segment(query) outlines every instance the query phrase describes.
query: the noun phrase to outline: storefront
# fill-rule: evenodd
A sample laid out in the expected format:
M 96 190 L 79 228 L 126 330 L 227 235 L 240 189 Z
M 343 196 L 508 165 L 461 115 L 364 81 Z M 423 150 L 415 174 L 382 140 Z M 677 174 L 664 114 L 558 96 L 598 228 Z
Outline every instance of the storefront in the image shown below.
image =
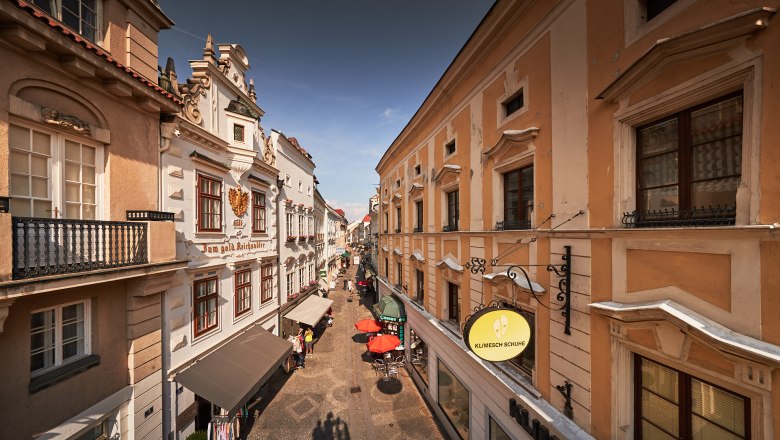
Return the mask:
M 402 302 L 391 296 L 386 296 L 373 306 L 373 310 L 377 320 L 383 324 L 384 328 L 383 333 L 397 336 L 400 340 L 400 344 L 397 350 L 403 350 L 405 337 L 404 334 L 404 324 L 406 321 L 406 315 L 405 308 Z
M 196 394 L 196 399 L 191 408 L 181 413 L 178 417 L 196 420 L 199 427 L 221 435 L 211 436 L 212 439 L 227 439 L 232 434 L 234 438 L 244 434 L 246 408 L 247 404 L 252 402 L 274 372 L 278 369 L 291 353 L 292 345 L 264 329 L 261 324 L 256 324 L 203 357 L 195 360 L 180 371 L 173 373 L 171 379 L 179 386 L 183 386 Z
M 323 317 L 331 307 L 333 303 L 332 300 L 315 295 L 310 294 L 304 300 L 299 302 L 291 309 L 283 314 L 282 321 L 282 338 L 286 338 L 291 335 L 296 335 L 299 329 L 307 327 L 315 328 L 315 335 L 321 334 L 321 328 L 316 329 L 320 323 Z

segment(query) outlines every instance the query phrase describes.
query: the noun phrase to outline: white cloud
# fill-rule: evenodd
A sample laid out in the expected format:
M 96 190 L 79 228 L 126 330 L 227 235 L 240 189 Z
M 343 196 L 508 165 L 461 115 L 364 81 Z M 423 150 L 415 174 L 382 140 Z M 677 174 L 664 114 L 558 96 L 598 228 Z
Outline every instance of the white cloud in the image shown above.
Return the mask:
M 335 199 L 326 200 L 328 204 L 335 209 L 340 209 L 344 210 L 347 220 L 350 222 L 363 218 L 368 212 L 368 199 L 364 202 L 359 202 L 339 201 Z
M 398 108 L 394 108 L 387 108 L 382 112 L 380 114 L 380 123 L 377 125 L 380 127 L 386 125 L 395 123 L 401 121 L 402 117 Z

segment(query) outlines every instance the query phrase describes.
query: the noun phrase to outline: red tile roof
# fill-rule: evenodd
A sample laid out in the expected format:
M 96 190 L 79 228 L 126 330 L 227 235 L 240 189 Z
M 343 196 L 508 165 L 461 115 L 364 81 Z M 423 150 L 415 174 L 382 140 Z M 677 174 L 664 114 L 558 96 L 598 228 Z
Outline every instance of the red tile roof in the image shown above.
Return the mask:
M 363 220 L 364 223 L 370 223 L 371 221 L 371 219 L 370 215 L 366 215 Z
M 182 100 L 175 95 L 166 91 L 159 86 L 116 60 L 107 52 L 54 18 L 35 7 L 30 3 L 24 0 L 16 0 L 17 5 L 39 20 L 45 23 L 52 28 L 57 30 L 69 37 L 74 41 L 115 67 L 131 76 L 149 88 L 155 91 L 161 95 L 171 100 L 178 105 L 182 105 Z

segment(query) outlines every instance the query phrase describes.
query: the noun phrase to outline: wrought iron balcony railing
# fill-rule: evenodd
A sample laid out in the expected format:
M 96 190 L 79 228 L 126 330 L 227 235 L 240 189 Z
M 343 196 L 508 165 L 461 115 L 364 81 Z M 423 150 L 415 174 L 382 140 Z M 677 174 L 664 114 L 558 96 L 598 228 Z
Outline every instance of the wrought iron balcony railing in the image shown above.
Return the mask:
M 21 279 L 143 264 L 148 263 L 147 248 L 147 223 L 127 222 L 13 217 L 13 279 Z
M 531 224 L 530 220 L 519 220 L 515 221 L 498 221 L 495 226 L 495 230 L 497 231 L 514 230 L 518 230 L 531 229 Z
M 670 209 L 647 211 L 636 211 L 624 213 L 622 221 L 623 225 L 628 228 L 667 228 L 693 226 L 707 226 L 734 225 L 736 216 L 736 207 L 731 207 L 712 206 L 684 210 Z
M 419 233 L 423 232 L 423 228 L 420 226 L 416 227 L 413 230 L 414 233 Z
M 458 231 L 458 225 L 444 225 L 442 229 L 442 232 L 451 232 Z
M 396 228 L 395 231 L 395 233 L 399 233 L 401 232 L 401 228 Z

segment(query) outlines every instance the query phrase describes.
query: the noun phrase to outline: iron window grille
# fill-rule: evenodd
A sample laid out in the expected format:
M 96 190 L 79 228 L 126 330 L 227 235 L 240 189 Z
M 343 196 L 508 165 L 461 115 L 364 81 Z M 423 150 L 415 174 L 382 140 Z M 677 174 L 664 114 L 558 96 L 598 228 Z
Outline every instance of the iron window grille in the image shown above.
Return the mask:
M 245 129 L 243 125 L 238 124 L 234 124 L 233 127 L 233 133 L 234 141 L 243 143 L 245 138 Z

